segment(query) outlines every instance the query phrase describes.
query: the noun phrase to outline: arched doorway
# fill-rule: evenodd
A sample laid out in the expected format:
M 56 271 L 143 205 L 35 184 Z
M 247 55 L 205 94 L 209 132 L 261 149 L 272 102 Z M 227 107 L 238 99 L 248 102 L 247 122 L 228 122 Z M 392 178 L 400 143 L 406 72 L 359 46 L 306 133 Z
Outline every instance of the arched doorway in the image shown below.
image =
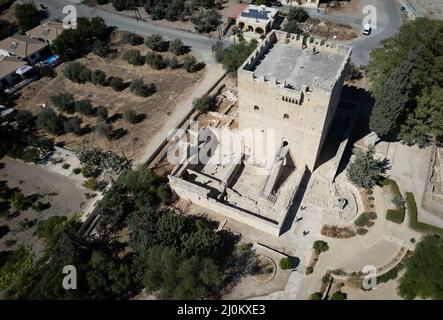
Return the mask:
M 238 24 L 238 28 L 242 30 L 244 30 L 245 26 L 245 23 L 243 22 L 239 22 Z
M 260 27 L 257 27 L 255 31 L 256 31 L 256 33 L 263 35 L 264 34 L 264 30 Z
M 248 26 L 248 27 L 247 31 L 252 32 L 254 31 L 254 28 L 252 26 Z

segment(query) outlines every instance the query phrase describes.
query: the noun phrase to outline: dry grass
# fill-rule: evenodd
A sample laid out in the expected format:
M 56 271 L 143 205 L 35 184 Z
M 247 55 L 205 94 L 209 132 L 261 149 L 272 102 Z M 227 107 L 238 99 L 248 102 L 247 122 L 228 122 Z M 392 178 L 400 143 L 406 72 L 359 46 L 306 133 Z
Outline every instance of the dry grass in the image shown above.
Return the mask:
M 63 70 L 66 64 L 61 65 L 56 69 L 58 76 L 53 79 L 44 78 L 32 84 L 24 89 L 17 103 L 18 109 L 27 109 L 35 114 L 39 112 L 42 102 L 51 105 L 49 97 L 62 92 L 72 93 L 75 99 L 90 99 L 94 107 L 103 106 L 107 108 L 114 130 L 118 129 L 127 133 L 118 140 L 108 140 L 94 132 L 94 128 L 99 120 L 95 117 L 90 117 L 77 114 L 83 121 L 82 126 L 87 126 L 92 129 L 90 133 L 80 136 L 72 134 L 65 134 L 55 138 L 55 142 L 64 142 L 67 148 L 74 149 L 81 145 L 92 146 L 99 146 L 106 150 L 111 150 L 119 153 L 123 152 L 129 158 L 136 159 L 142 153 L 143 147 L 147 145 L 151 137 L 162 128 L 168 116 L 175 111 L 186 97 L 192 93 L 194 88 L 203 77 L 205 70 L 194 73 L 188 73 L 183 69 L 172 70 L 168 69 L 156 70 L 147 65 L 141 66 L 132 66 L 120 58 L 129 47 L 125 46 L 119 46 L 119 52 L 116 57 L 103 59 L 93 54 L 78 60 L 90 68 L 103 70 L 109 76 L 119 76 L 126 82 L 142 77 L 145 83 L 155 83 L 158 92 L 147 98 L 138 97 L 131 93 L 128 88 L 120 92 L 116 92 L 110 87 L 96 86 L 91 83 L 79 84 L 72 82 L 63 76 Z M 130 124 L 125 121 L 122 116 L 127 109 L 133 109 L 137 114 L 144 115 L 144 120 L 136 124 Z M 149 50 L 142 44 L 138 49 L 145 55 Z

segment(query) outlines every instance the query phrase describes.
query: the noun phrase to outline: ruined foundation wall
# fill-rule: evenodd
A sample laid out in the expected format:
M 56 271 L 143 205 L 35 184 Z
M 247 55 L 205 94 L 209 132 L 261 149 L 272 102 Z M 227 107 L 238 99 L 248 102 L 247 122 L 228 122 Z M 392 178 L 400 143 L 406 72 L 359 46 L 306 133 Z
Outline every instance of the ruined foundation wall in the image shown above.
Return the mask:
M 195 185 L 187 181 L 177 178 L 173 176 L 169 176 L 169 182 L 172 189 L 182 199 L 188 200 L 202 207 L 221 214 L 229 218 L 251 226 L 261 231 L 271 234 L 275 236 L 279 236 L 281 224 L 274 224 L 237 209 L 231 207 L 219 202 L 216 200 L 208 196 L 209 190 Z

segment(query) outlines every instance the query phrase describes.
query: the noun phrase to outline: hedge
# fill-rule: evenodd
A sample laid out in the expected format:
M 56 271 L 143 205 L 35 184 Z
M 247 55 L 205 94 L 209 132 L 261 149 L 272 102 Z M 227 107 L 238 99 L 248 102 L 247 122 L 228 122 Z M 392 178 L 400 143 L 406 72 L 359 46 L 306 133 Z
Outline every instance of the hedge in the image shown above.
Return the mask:
M 418 210 L 417 212 L 417 207 L 414 195 L 410 192 L 406 192 L 406 199 L 408 211 L 409 219 L 409 225 L 411 229 L 421 232 L 430 233 L 436 233 L 442 235 L 443 235 L 443 229 L 424 223 L 418 221 L 417 218 Z
M 400 224 L 404 221 L 405 213 L 405 208 L 403 207 L 404 208 L 391 209 L 387 210 L 386 219 L 392 222 Z M 385 186 L 390 186 L 395 198 L 397 196 L 403 198 L 397 183 L 394 180 L 386 178 L 382 180 L 382 185 Z

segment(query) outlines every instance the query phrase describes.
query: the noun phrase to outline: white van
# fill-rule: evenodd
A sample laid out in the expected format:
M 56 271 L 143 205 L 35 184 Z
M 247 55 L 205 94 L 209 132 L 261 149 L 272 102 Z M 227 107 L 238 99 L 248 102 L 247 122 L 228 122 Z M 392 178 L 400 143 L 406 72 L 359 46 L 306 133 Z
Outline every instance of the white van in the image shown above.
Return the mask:
M 363 35 L 369 35 L 371 33 L 372 27 L 371 29 L 371 24 L 368 23 L 364 25 L 363 30 Z

